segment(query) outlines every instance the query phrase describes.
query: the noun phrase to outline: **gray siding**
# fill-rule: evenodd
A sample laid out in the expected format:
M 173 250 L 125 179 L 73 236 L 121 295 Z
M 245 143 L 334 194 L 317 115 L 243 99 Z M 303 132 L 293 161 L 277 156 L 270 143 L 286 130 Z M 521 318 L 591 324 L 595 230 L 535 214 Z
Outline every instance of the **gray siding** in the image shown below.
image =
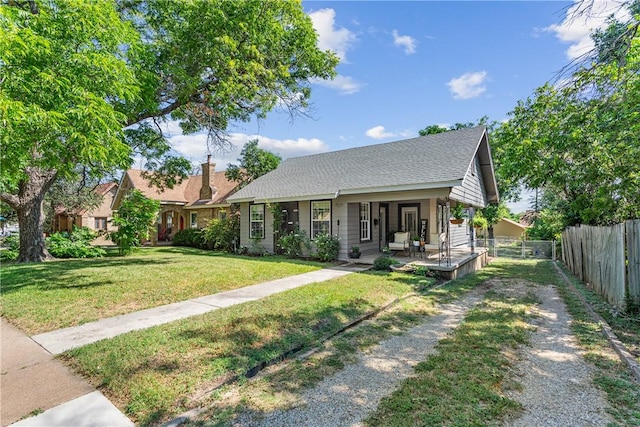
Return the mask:
M 249 203 L 240 203 L 240 246 L 244 246 L 249 247 L 251 243 L 249 237 L 250 228 L 249 219 L 250 218 L 249 211 Z
M 470 238 L 468 226 L 467 219 L 465 219 L 465 222 L 459 226 L 454 224 L 450 224 L 450 237 L 451 247 L 463 245 L 470 243 Z
M 451 196 L 454 200 L 458 200 L 470 205 L 483 208 L 486 207 L 487 203 L 486 191 L 482 177 L 481 169 L 479 166 L 479 161 L 477 155 L 466 173 L 461 186 L 452 187 Z

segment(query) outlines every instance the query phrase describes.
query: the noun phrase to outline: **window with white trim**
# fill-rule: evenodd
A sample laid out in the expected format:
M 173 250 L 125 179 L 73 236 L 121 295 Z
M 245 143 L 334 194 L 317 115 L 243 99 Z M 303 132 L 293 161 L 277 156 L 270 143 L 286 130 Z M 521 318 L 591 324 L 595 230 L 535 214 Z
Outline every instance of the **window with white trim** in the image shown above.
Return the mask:
M 100 231 L 106 231 L 107 229 L 107 218 L 105 217 L 96 217 L 95 220 L 95 230 Z
M 250 239 L 263 239 L 265 231 L 264 222 L 264 204 L 259 204 L 255 205 L 250 205 Z
M 367 241 L 371 240 L 370 226 L 371 218 L 371 214 L 370 203 L 360 203 L 360 241 Z
M 227 213 L 226 209 L 220 209 L 218 212 L 218 219 L 221 220 L 225 220 L 227 217 Z
M 311 239 L 313 239 L 320 234 L 330 234 L 331 230 L 331 201 L 311 201 Z
M 191 213 L 190 214 L 190 227 L 193 228 L 197 228 L 197 213 L 193 212 Z

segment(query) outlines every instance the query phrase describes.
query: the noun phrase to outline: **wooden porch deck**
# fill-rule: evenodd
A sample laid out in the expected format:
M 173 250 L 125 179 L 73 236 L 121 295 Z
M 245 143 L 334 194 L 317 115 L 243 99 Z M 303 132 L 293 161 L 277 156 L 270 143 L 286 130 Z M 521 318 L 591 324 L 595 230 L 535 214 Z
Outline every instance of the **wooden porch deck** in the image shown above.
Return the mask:
M 439 253 L 434 253 L 427 255 L 423 254 L 417 254 L 412 251 L 400 252 L 396 252 L 390 256 L 403 264 L 412 264 L 418 266 L 423 266 L 433 271 L 439 271 L 445 279 L 452 279 L 459 278 L 478 270 L 485 266 L 488 262 L 488 252 L 487 248 L 480 248 L 476 247 L 472 252 L 471 248 L 467 246 L 459 246 L 450 249 L 450 258 L 439 259 Z M 347 259 L 342 261 L 353 263 L 369 265 L 373 265 L 375 259 L 382 255 L 381 253 L 363 253 L 359 259 Z

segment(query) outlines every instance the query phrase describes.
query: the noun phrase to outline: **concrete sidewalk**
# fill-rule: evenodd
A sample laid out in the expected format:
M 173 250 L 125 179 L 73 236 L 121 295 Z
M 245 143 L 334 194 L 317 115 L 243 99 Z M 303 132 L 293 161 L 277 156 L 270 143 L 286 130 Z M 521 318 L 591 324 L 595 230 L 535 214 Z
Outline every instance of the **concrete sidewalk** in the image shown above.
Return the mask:
M 65 366 L 39 345 L 2 318 L 1 322 L 0 387 L 1 406 L 0 411 L 0 422 L 3 427 L 11 424 L 32 413 L 45 412 L 38 416 L 29 418 L 15 425 L 20 426 L 44 426 L 48 427 L 61 426 L 133 426 L 132 422 L 125 416 L 100 393 L 84 380 L 74 374 Z M 78 399 L 85 399 L 90 395 L 94 404 L 83 409 L 91 409 L 91 413 L 71 408 L 71 412 L 63 410 L 55 410 L 59 405 Z
M 66 328 L 33 336 L 31 338 L 52 354 L 58 354 L 71 349 L 136 330 L 148 328 L 238 304 L 259 299 L 274 294 L 309 284 L 328 280 L 346 275 L 356 271 L 364 271 L 369 267 L 340 266 L 310 272 L 219 293 L 189 300 L 104 319 L 84 324 L 79 326 Z
M 78 326 L 36 335 L 30 338 L 2 319 L 1 388 L 1 404 L 0 420 L 2 426 L 6 426 L 34 412 L 46 411 L 15 424 L 20 427 L 29 426 L 64 427 L 75 426 L 132 426 L 132 422 L 125 416 L 100 393 L 82 379 L 76 376 L 52 356 L 68 350 L 135 330 L 143 329 L 257 299 L 312 283 L 325 281 L 355 272 L 367 270 L 369 266 L 344 265 L 315 271 L 233 290 L 97 321 Z

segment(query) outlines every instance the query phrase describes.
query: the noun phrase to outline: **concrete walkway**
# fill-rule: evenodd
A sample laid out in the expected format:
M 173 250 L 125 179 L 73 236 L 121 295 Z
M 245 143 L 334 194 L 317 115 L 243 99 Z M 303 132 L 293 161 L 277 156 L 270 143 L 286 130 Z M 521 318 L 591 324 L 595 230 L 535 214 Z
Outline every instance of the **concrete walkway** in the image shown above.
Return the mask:
M 246 287 L 145 310 L 33 336 L 29 338 L 2 318 L 1 388 L 1 404 L 0 421 L 2 426 L 6 426 L 34 412 L 44 412 L 36 416 L 27 418 L 11 426 L 79 427 L 92 426 L 133 426 L 132 422 L 99 392 L 82 379 L 77 377 L 52 356 L 67 350 L 136 330 L 143 329 L 242 303 L 255 300 L 312 283 L 325 281 L 370 268 L 351 265 L 345 265 L 315 271 Z

